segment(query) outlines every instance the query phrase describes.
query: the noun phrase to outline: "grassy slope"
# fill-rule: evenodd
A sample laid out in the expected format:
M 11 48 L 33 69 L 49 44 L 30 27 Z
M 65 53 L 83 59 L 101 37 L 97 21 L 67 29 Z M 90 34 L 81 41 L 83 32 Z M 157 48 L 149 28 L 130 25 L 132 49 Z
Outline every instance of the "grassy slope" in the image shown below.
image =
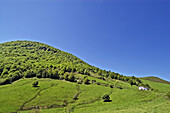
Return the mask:
M 148 84 L 155 89 L 158 89 L 159 92 L 166 92 L 170 91 L 170 84 L 161 83 L 149 81 L 150 80 L 142 80 L 143 83 L 147 83 Z
M 22 107 L 20 106 L 25 105 L 21 108 L 27 111 L 19 111 L 20 113 L 24 113 L 35 112 L 35 109 L 31 110 L 26 110 L 34 106 L 42 106 L 42 110 L 36 110 L 45 113 L 50 113 L 59 112 L 63 113 L 70 108 L 75 106 L 74 111 L 76 113 L 101 113 L 124 112 L 130 112 L 128 113 L 135 112 L 162 112 L 166 113 L 170 112 L 170 102 L 164 98 L 163 94 L 158 92 L 144 91 L 139 91 L 136 86 L 130 86 L 123 89 L 114 88 L 112 89 L 108 87 L 103 86 L 94 84 L 88 85 L 78 85 L 75 83 L 64 81 L 49 79 L 39 79 L 39 87 L 32 87 L 32 83 L 36 78 L 31 78 L 27 79 L 22 79 L 13 83 L 12 85 L 8 85 L 0 86 L 0 102 L 1 104 L 0 108 L 0 112 L 4 112 L 8 113 L 17 111 Z M 112 102 L 105 103 L 101 100 L 101 96 L 106 93 L 110 93 L 110 95 Z M 73 98 L 75 94 L 79 92 L 80 90 L 81 92 L 78 100 L 74 101 Z M 126 85 L 126 83 L 122 83 L 122 87 Z M 163 87 L 169 88 L 168 84 Z M 150 81 L 144 81 L 151 83 Z M 44 109 L 48 107 L 50 109 Z M 161 84 L 156 83 L 158 85 L 158 86 Z
M 157 77 L 151 76 L 149 77 L 142 77 L 142 79 L 151 81 L 155 82 L 162 83 L 170 84 L 170 82 L 164 80 Z

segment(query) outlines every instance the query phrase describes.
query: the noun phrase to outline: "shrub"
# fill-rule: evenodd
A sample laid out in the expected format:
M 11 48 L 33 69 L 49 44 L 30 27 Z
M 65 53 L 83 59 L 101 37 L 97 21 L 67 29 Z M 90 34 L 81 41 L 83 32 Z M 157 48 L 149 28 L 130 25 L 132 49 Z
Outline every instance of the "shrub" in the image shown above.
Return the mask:
M 52 73 L 53 77 L 51 77 L 55 79 L 59 79 L 59 77 L 58 70 L 56 69 L 52 71 L 54 72 Z
M 89 82 L 88 78 L 85 78 L 83 81 L 84 84 L 89 84 Z
M 28 78 L 32 77 L 32 73 L 29 69 L 28 71 L 26 71 L 24 75 L 26 77 L 24 78 Z
M 82 84 L 83 81 L 81 80 L 77 80 L 78 85 L 79 84 Z
M 104 102 L 110 102 L 110 98 L 108 94 L 105 94 L 102 98 Z
M 32 86 L 33 84 L 33 87 L 37 87 L 38 83 L 38 81 L 34 81 L 36 82 L 33 82 Z
M 88 76 L 83 76 L 83 79 L 86 79 L 87 77 Z
M 12 82 L 12 77 L 10 77 L 6 79 L 4 83 L 5 84 L 11 84 Z
M 75 78 L 72 72 L 68 77 L 68 80 L 72 82 L 76 81 L 75 80 Z
M 101 83 L 97 82 L 97 85 L 101 85 Z
M 115 85 L 110 85 L 110 88 L 113 88 L 114 86 Z
M 7 79 L 0 79 L 0 85 L 4 85 L 6 80 Z
M 78 99 L 78 95 L 80 94 L 75 94 L 73 98 L 73 100 L 77 100 Z
M 37 78 L 42 78 L 41 74 L 39 73 L 37 73 L 36 77 L 37 75 Z
M 67 80 L 68 80 L 68 75 L 69 77 L 68 73 L 64 73 L 64 79 Z

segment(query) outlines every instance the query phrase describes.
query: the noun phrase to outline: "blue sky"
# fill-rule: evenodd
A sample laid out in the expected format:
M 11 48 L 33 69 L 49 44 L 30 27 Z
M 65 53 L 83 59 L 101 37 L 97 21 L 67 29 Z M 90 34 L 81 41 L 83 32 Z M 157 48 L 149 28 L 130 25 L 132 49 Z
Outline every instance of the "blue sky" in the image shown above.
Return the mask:
M 170 81 L 170 9 L 170 2 L 163 0 L 23 0 L 0 0 L 0 43 L 1 43 L 13 40 L 29 40 L 42 42 L 68 52 L 82 59 L 88 63 L 103 69 L 109 70 L 123 74 L 127 76 L 135 76 L 140 77 L 153 75 Z

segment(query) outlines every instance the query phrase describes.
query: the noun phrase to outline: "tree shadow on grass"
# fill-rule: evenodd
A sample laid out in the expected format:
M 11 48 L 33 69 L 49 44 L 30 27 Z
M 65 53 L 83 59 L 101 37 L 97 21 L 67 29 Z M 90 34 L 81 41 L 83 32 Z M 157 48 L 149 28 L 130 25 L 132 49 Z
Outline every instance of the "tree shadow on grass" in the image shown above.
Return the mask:
M 112 100 L 104 100 L 106 101 L 102 101 L 105 102 L 112 102 Z
M 35 87 L 41 87 L 39 86 L 32 86 Z

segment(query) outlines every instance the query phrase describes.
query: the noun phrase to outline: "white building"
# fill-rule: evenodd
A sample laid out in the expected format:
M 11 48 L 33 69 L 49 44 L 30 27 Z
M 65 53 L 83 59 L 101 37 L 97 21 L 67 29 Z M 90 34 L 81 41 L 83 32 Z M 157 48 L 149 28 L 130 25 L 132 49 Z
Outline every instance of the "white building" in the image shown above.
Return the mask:
M 141 87 L 140 85 L 139 90 L 148 90 L 148 89 L 142 86 Z

